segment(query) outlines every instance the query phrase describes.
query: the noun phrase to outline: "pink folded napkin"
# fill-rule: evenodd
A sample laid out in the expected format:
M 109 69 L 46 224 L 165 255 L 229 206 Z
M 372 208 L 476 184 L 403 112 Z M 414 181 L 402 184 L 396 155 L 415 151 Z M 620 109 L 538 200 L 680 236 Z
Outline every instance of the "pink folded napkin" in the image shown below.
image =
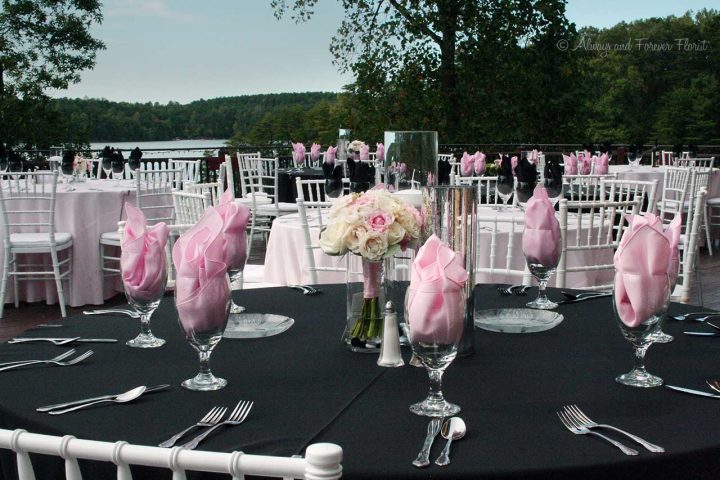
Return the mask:
M 523 251 L 528 264 L 539 264 L 546 267 L 554 267 L 558 264 L 561 253 L 561 239 L 560 226 L 555 214 L 554 208 L 548 197 L 547 191 L 541 184 L 534 188 L 533 196 L 527 202 L 524 215 L 525 227 L 523 235 Z
M 464 176 L 471 176 L 473 171 L 474 162 L 473 158 L 466 152 L 464 152 L 461 159 L 460 165 L 461 175 Z
M 318 160 L 320 155 L 320 153 L 321 145 L 320 145 L 316 143 L 311 144 L 310 155 L 311 158 L 314 162 Z
M 481 176 L 485 174 L 486 168 L 486 155 L 479 151 L 475 151 L 477 152 L 473 155 L 474 171 L 476 175 Z
M 136 300 L 145 302 L 159 299 L 165 290 L 167 275 L 165 248 L 169 232 L 167 225 L 163 221 L 147 228 L 145 216 L 141 210 L 126 202 L 127 221 L 126 221 L 124 237 L 121 247 L 122 251 L 120 261 L 121 275 L 125 289 L 129 296 Z
M 531 150 L 533 151 L 528 152 L 526 157 L 529 163 L 534 164 L 536 164 L 538 160 L 538 151 L 535 149 Z
M 376 160 L 379 162 L 384 162 L 385 158 L 385 148 L 383 143 L 377 143 L 376 146 Z
M 369 146 L 365 144 L 363 144 L 360 148 L 360 160 L 369 160 Z
M 224 222 L 219 213 L 213 208 L 207 210 L 198 223 L 180 237 L 175 244 L 172 255 L 176 271 L 176 306 L 180 322 L 189 338 L 195 333 L 220 328 L 227 322 L 227 309 L 230 290 L 227 274 L 227 266 L 224 261 L 225 251 L 225 241 L 223 233 Z
M 293 157 L 297 165 L 302 166 L 304 163 L 306 150 L 304 144 L 299 142 L 292 144 L 294 153 L 293 152 Z
M 325 154 L 324 159 L 324 163 L 329 164 L 334 164 L 336 156 L 337 147 L 329 146 Z
M 223 229 L 223 233 L 225 240 L 225 255 L 224 260 L 229 270 L 240 270 L 244 268 L 247 255 L 247 244 L 246 229 L 248 221 L 250 217 L 250 209 L 246 206 L 234 202 L 232 191 L 228 188 L 219 198 L 219 203 L 216 209 L 224 223 Z
M 661 219 L 650 213 L 643 215 L 631 215 L 627 217 L 629 224 L 624 233 L 614 257 L 615 272 L 614 295 L 616 310 L 622 322 L 630 327 L 636 327 L 655 314 L 661 313 L 669 296 L 669 274 L 671 270 L 672 242 L 675 235 L 675 227 L 664 230 Z
M 589 152 L 587 151 L 578 158 L 578 163 L 579 173 L 583 175 L 589 175 L 592 170 L 592 159 L 590 156 Z
M 601 174 L 603 175 L 608 173 L 609 165 L 609 158 L 607 153 L 604 153 L 598 157 L 595 162 L 595 174 Z
M 577 159 L 573 153 L 570 156 L 563 154 L 564 166 L 564 175 L 578 175 L 578 164 Z
M 398 174 L 405 174 L 407 171 L 407 167 L 406 163 L 401 162 L 397 164 L 396 170 Z
M 451 249 L 436 236 L 432 235 L 419 250 L 412 266 L 411 281 L 408 290 L 406 318 L 410 328 L 412 342 L 447 344 L 458 343 L 462 335 L 464 306 L 463 293 L 464 285 L 468 278 L 468 272 L 464 269 L 462 257 Z
M 516 174 L 516 168 L 518 164 L 519 161 L 517 156 L 513 156 L 511 159 L 511 164 L 513 175 L 514 177 Z

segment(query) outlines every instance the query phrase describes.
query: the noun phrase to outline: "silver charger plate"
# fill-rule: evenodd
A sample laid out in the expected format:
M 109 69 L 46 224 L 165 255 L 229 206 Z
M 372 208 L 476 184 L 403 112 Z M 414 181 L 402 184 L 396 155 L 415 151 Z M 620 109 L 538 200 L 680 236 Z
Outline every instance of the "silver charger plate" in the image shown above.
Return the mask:
M 223 335 L 226 338 L 259 338 L 273 336 L 284 332 L 290 328 L 294 323 L 294 319 L 289 317 L 275 314 L 253 313 L 241 313 L 230 315 L 226 329 Z
M 546 331 L 553 328 L 563 321 L 564 317 L 559 313 L 547 310 L 541 310 L 525 308 L 507 308 L 501 309 L 478 310 L 474 314 L 474 323 L 476 327 L 486 330 L 505 333 L 530 333 Z

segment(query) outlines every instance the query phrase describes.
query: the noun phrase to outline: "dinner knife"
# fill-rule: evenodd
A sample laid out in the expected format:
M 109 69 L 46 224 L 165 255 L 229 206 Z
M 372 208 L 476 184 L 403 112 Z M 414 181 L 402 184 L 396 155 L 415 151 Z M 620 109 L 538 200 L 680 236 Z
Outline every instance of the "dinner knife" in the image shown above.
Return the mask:
M 666 384 L 665 386 L 670 389 L 686 393 L 713 398 L 720 398 L 720 395 L 707 392 L 703 391 L 695 390 Z
M 96 343 L 117 343 L 118 339 L 104 338 L 77 338 L 73 337 L 59 338 L 35 337 L 18 337 L 16 338 L 12 338 L 6 342 L 10 344 L 15 343 L 24 343 L 44 341 L 51 342 L 65 342 L 69 343 L 73 342 Z
M 567 304 L 581 302 L 594 299 L 608 297 L 612 295 L 612 293 L 605 293 L 607 294 L 603 294 L 593 295 L 581 298 L 570 299 L 562 300 L 555 303 L 559 304 Z
M 686 331 L 684 331 L 683 334 L 691 336 L 707 336 L 711 337 L 720 336 L 720 333 L 710 332 L 687 331 Z
M 113 394 L 109 395 L 106 395 L 78 400 L 58 404 L 43 406 L 36 408 L 36 411 L 43 412 L 60 408 L 81 404 L 94 401 L 105 400 L 115 398 L 118 394 Z M 145 393 L 153 392 L 163 390 L 168 388 L 171 386 L 168 384 L 164 384 L 162 385 L 158 385 L 147 388 L 144 392 Z

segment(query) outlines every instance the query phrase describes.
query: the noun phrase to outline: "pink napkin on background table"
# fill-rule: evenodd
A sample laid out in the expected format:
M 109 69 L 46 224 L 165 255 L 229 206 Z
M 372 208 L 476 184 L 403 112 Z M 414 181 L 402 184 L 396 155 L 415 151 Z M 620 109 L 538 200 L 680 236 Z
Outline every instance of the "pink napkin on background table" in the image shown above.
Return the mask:
M 138 208 L 126 202 L 127 221 L 126 219 L 124 238 L 121 247 L 121 256 L 120 261 L 121 275 L 126 292 L 134 299 L 140 301 L 149 301 L 158 299 L 165 291 L 167 272 L 165 248 L 169 233 L 169 229 L 165 223 L 161 222 L 148 228 L 143 212 Z
M 219 213 L 213 208 L 207 210 L 198 223 L 180 237 L 175 244 L 172 255 L 176 271 L 176 306 L 180 322 L 189 338 L 195 332 L 207 331 L 224 325 L 227 321 L 227 309 L 230 290 L 227 274 L 227 266 L 224 261 L 225 253 L 225 241 L 223 233 L 224 222 Z
M 486 155 L 480 151 L 476 151 L 476 152 L 473 156 L 474 167 L 474 171 L 476 175 L 481 176 L 486 172 Z
M 526 157 L 529 163 L 534 164 L 538 163 L 538 151 L 535 149 L 527 153 Z
M 411 281 L 408 290 L 407 309 L 406 316 L 413 342 L 437 343 L 442 344 L 457 343 L 462 336 L 464 303 L 463 298 L 464 285 L 468 278 L 468 272 L 464 269 L 462 257 L 451 249 L 436 236 L 432 235 L 419 250 L 412 266 Z
M 460 165 L 461 175 L 464 176 L 471 176 L 473 172 L 474 161 L 473 157 L 466 152 L 464 152 L 461 159 Z
M 310 155 L 311 158 L 314 162 L 318 160 L 320 155 L 320 153 L 321 145 L 320 145 L 316 143 L 311 144 Z
M 533 195 L 526 204 L 524 216 L 525 227 L 522 242 L 524 254 L 528 264 L 538 264 L 548 267 L 554 267 L 558 264 L 561 253 L 561 236 L 559 222 L 556 217 L 554 208 L 548 197 L 547 190 L 541 185 L 537 185 L 534 190 Z
M 513 175 L 514 177 L 516 174 L 516 168 L 518 165 L 518 163 L 519 161 L 517 156 L 513 156 L 511 159 L 511 164 Z
M 579 173 L 583 175 L 589 175 L 592 170 L 592 159 L 589 152 L 585 152 L 582 156 L 578 158 L 578 165 Z
M 383 143 L 377 143 L 376 146 L 376 160 L 379 162 L 384 162 L 385 158 L 385 147 Z
M 661 219 L 655 215 L 649 213 L 644 215 L 630 215 L 626 217 L 629 223 L 624 233 L 614 257 L 614 263 L 616 271 L 614 287 L 614 298 L 617 312 L 622 322 L 630 327 L 637 327 L 653 315 L 661 312 L 669 296 L 669 273 L 671 269 L 672 243 L 680 224 L 664 230 Z
M 595 173 L 600 175 L 601 174 L 603 175 L 608 173 L 609 167 L 609 158 L 607 153 L 602 153 L 597 159 L 595 165 Z
M 224 260 L 229 270 L 240 270 L 244 267 L 247 256 L 247 244 L 246 229 L 248 221 L 250 217 L 250 210 L 247 206 L 233 202 L 233 192 L 229 188 L 219 197 L 219 203 L 216 209 L 224 223 L 223 229 L 223 233 L 225 240 L 225 253 Z
M 369 146 L 365 144 L 363 144 L 360 148 L 360 160 L 369 160 L 370 156 L 369 155 Z
M 329 146 L 325 154 L 324 159 L 324 163 L 329 164 L 334 164 L 336 156 L 337 147 Z
M 573 153 L 570 156 L 563 154 L 564 166 L 564 175 L 578 175 L 578 163 L 577 159 Z
M 298 166 L 302 166 L 304 163 L 306 150 L 304 144 L 300 142 L 292 144 L 294 153 L 293 155 L 295 162 Z

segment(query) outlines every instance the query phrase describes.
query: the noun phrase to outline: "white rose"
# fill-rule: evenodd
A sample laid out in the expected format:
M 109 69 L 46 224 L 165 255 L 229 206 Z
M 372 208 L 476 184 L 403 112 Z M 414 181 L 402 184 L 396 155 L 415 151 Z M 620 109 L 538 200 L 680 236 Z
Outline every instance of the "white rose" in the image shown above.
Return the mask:
M 323 251 L 325 253 L 329 255 L 341 255 L 347 252 L 347 247 L 345 242 L 345 238 L 347 233 L 347 225 L 340 222 L 334 222 L 320 232 L 319 245 Z
M 376 261 L 381 260 L 388 250 L 388 242 L 387 237 L 385 234 L 375 231 L 369 231 L 359 239 L 359 253 L 365 258 L 372 261 Z
M 345 243 L 348 249 L 353 253 L 358 254 L 359 250 L 360 238 L 366 235 L 367 229 L 363 226 L 356 226 L 349 231 L 346 237 Z
M 394 245 L 400 243 L 405 236 L 406 231 L 399 223 L 395 222 L 388 227 L 387 234 L 387 241 L 389 245 Z

